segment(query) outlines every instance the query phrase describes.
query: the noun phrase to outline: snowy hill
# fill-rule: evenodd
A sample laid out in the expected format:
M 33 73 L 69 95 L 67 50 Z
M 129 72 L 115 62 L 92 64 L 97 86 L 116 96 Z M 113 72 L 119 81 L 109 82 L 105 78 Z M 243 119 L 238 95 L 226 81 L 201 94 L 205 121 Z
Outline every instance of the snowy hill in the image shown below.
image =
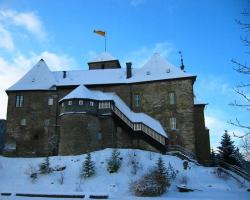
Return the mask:
M 50 157 L 50 161 L 51 167 L 55 168 L 59 166 L 66 166 L 66 169 L 62 171 L 55 171 L 49 174 L 39 175 L 37 180 L 33 183 L 29 177 L 30 167 L 38 169 L 39 165 L 45 158 L 12 158 L 0 157 L 0 193 L 8 192 L 15 194 L 10 197 L 0 196 L 0 199 L 40 199 L 34 198 L 14 197 L 16 193 L 28 193 L 51 194 L 83 194 L 88 197 L 91 194 L 109 195 L 109 199 L 144 199 L 146 198 L 135 197 L 129 190 L 129 185 L 132 181 L 136 180 L 154 166 L 160 154 L 139 150 L 130 150 L 124 149 L 120 150 L 122 159 L 122 166 L 118 173 L 109 174 L 106 169 L 106 161 L 111 156 L 112 149 L 106 149 L 92 153 L 92 158 L 96 165 L 96 175 L 88 179 L 80 179 L 79 174 L 85 155 L 71 156 L 62 156 Z M 244 186 L 230 177 L 218 177 L 214 172 L 216 168 L 198 166 L 190 162 L 190 170 L 183 170 L 183 161 L 175 156 L 163 155 L 162 157 L 166 166 L 170 163 L 179 172 L 176 178 L 172 183 L 168 191 L 160 197 L 154 197 L 151 199 L 168 199 L 172 200 L 184 198 L 189 199 L 220 199 L 224 198 L 231 199 L 250 199 L 250 193 L 246 191 L 250 186 L 249 182 L 242 180 Z M 179 193 L 175 185 L 181 184 L 184 174 L 188 177 L 186 182 L 189 188 L 198 189 L 193 192 L 187 193 Z M 131 165 L 127 164 L 134 153 L 141 166 L 141 168 L 136 175 L 131 173 Z M 64 178 L 63 184 L 59 183 L 62 177 Z

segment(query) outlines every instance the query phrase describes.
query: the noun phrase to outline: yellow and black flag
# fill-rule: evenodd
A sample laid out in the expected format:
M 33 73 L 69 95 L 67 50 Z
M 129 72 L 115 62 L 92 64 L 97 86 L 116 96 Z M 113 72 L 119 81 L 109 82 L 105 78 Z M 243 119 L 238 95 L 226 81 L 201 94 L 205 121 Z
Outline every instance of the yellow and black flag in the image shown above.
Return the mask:
M 105 37 L 106 36 L 106 32 L 104 31 L 98 30 L 94 30 L 94 34 L 95 33 L 101 36 Z

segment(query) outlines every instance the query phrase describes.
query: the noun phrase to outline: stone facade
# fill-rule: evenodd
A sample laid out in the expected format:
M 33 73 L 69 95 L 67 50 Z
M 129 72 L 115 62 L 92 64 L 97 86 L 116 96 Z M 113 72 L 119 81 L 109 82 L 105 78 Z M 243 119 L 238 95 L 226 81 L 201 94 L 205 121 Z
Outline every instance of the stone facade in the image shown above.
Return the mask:
M 71 86 L 58 86 L 51 90 L 44 90 L 8 91 L 7 132 L 7 143 L 16 143 L 16 155 L 21 156 L 67 155 L 84 153 L 90 151 L 106 148 L 136 148 L 164 152 L 167 150 L 167 146 L 162 146 L 154 140 L 141 132 L 135 132 L 109 110 L 102 110 L 102 114 L 98 108 L 96 100 L 84 99 L 84 104 L 79 108 L 77 99 L 72 99 L 72 104 L 67 106 L 67 102 L 59 101 L 78 86 Z M 177 78 L 162 80 L 134 82 L 133 83 L 86 85 L 89 89 L 116 93 L 126 104 L 133 112 L 142 112 L 159 121 L 167 134 L 168 134 L 167 145 L 180 145 L 197 155 L 197 158 L 201 161 L 208 160 L 210 155 L 209 136 L 208 131 L 205 127 L 204 116 L 204 104 L 198 105 L 194 104 L 193 86 L 195 79 L 194 75 L 189 77 Z M 24 100 L 22 107 L 16 107 L 16 96 L 23 96 Z M 101 70 L 102 65 L 98 62 L 90 65 L 90 69 L 96 69 Z M 105 62 L 107 69 L 114 68 L 118 65 L 113 62 Z M 174 96 L 174 102 L 171 102 L 170 95 Z M 170 120 L 175 119 L 174 128 Z M 48 102 L 52 98 L 53 102 L 50 106 Z M 89 105 L 92 100 L 93 106 Z M 20 123 L 25 119 L 25 123 Z M 119 64 L 116 68 L 120 68 Z

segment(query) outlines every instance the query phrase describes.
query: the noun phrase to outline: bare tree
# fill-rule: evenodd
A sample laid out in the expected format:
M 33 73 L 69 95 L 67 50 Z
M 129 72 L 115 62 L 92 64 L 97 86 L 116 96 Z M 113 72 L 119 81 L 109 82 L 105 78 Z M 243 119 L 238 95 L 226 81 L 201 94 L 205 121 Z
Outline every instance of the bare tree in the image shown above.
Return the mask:
M 235 100 L 234 102 L 230 103 L 230 105 L 243 108 L 244 109 L 248 112 L 250 111 L 250 99 L 249 92 L 250 84 L 250 80 L 246 81 L 246 82 L 238 84 L 234 89 L 235 92 L 240 99 L 241 100 Z M 244 45 L 248 48 L 249 48 L 250 44 L 249 34 L 250 30 L 250 20 L 249 22 L 250 16 L 250 9 L 249 4 L 250 6 L 250 1 L 247 3 L 249 3 L 248 8 L 241 13 L 244 18 L 244 21 L 238 20 L 236 20 L 236 23 L 241 27 L 244 32 L 244 36 L 241 36 L 241 40 Z M 243 63 L 232 58 L 232 62 L 234 66 L 234 70 L 239 73 L 243 75 L 246 75 L 248 79 L 249 78 L 250 72 L 250 67 L 248 63 L 247 62 Z M 241 122 L 237 117 L 234 121 L 229 121 L 229 124 L 236 126 L 245 130 L 245 134 L 241 135 L 236 135 L 234 134 L 235 137 L 243 138 L 250 134 L 250 124 L 245 124 Z M 246 54 L 250 54 L 250 52 L 247 50 Z
M 245 159 L 246 160 L 250 161 L 250 134 L 246 135 L 246 136 L 242 138 L 241 145 L 243 155 Z

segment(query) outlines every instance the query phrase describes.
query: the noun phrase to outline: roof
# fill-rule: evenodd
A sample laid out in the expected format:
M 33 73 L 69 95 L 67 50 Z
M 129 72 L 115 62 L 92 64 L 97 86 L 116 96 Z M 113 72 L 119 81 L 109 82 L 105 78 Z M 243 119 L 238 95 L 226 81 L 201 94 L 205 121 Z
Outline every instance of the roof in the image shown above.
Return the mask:
M 93 62 L 100 62 L 104 61 L 117 60 L 116 58 L 111 55 L 112 54 L 105 52 L 101 52 L 103 53 L 100 53 L 97 57 L 90 61 L 90 63 Z
M 110 100 L 114 101 L 115 104 L 118 109 L 127 116 L 129 120 L 135 123 L 137 122 L 141 122 L 145 124 L 162 135 L 162 136 L 167 137 L 167 135 L 159 121 L 155 119 L 144 113 L 136 113 L 132 111 L 116 93 L 108 92 L 104 92 L 93 90 L 87 89 L 84 85 L 80 85 L 75 89 L 63 98 L 59 102 L 69 99 L 83 99 L 104 100 Z
M 57 71 L 51 72 L 44 61 L 40 60 L 27 74 L 11 87 L 7 89 L 7 91 L 20 90 L 43 90 L 53 88 L 53 86 L 72 86 L 84 84 L 85 85 L 113 84 L 128 84 L 132 83 L 153 81 L 162 80 L 181 78 L 196 77 L 193 75 L 187 73 L 176 67 L 168 62 L 158 54 L 154 54 L 145 65 L 140 68 L 132 68 L 132 77 L 127 79 L 126 72 L 126 68 L 89 70 L 74 70 L 66 71 L 66 77 L 63 76 L 64 71 Z M 115 58 L 107 53 L 103 53 L 97 58 L 92 61 L 98 61 L 108 59 L 113 59 Z
M 209 104 L 207 103 L 201 102 L 198 100 L 196 99 L 198 98 L 194 98 L 194 106 L 204 106 Z
M 56 85 L 56 81 L 54 76 L 52 72 L 49 69 L 46 63 L 42 58 L 38 63 L 31 68 L 20 80 L 9 88 L 8 87 L 8 91 L 13 90 L 50 90 Z

